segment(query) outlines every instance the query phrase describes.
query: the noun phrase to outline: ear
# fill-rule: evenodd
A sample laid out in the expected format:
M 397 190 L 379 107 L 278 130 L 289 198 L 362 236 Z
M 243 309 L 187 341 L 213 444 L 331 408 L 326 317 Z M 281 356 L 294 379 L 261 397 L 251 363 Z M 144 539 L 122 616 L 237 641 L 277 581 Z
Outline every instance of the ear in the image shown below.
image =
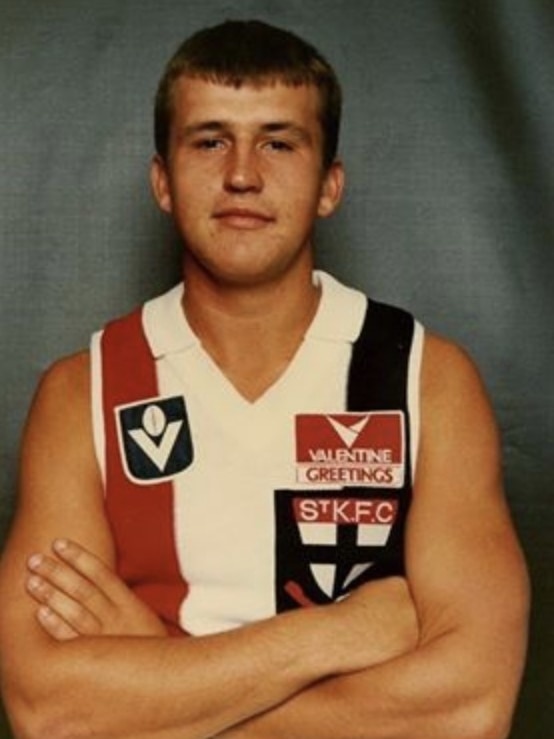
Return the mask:
M 326 172 L 323 179 L 317 213 L 319 217 L 326 218 L 334 213 L 341 201 L 344 188 L 345 180 L 344 168 L 342 164 L 339 160 L 335 160 L 330 166 Z
M 152 190 L 157 203 L 161 210 L 167 213 L 172 213 L 172 200 L 169 176 L 165 162 L 157 153 L 152 160 L 150 170 L 150 178 Z

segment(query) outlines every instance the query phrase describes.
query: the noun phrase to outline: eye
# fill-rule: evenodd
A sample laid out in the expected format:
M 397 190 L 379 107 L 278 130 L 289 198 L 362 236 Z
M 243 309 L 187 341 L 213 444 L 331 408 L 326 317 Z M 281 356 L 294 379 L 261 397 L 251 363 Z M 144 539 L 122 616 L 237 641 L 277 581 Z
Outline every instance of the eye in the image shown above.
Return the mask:
M 214 138 L 206 138 L 195 141 L 195 148 L 206 150 L 214 150 L 222 148 L 224 146 L 224 142 L 222 139 Z
M 294 150 L 293 149 L 292 145 L 288 142 L 281 139 L 273 139 L 265 143 L 265 147 L 272 151 L 286 152 Z

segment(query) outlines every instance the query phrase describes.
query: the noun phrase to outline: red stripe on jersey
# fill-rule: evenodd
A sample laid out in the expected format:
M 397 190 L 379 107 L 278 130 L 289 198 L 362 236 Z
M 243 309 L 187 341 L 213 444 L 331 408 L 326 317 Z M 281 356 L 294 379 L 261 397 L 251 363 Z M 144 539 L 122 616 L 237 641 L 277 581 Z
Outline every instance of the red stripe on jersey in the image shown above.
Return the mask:
M 137 595 L 163 619 L 171 633 L 182 633 L 179 624 L 179 608 L 188 591 L 188 587 L 180 572 L 174 540 L 174 523 L 173 486 L 171 482 L 137 485 L 127 478 L 123 468 L 117 433 L 115 407 L 157 396 L 159 392 L 154 361 L 143 331 L 141 313 L 140 309 L 130 315 L 107 324 L 102 337 L 102 372 L 103 406 L 106 441 L 106 507 L 116 547 L 118 573 Z

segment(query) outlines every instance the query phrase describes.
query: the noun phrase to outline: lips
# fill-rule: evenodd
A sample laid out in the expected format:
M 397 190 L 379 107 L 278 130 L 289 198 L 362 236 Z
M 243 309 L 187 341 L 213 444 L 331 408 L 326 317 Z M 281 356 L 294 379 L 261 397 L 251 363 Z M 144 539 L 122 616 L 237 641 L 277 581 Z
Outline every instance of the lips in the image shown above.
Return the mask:
M 248 230 L 253 230 L 261 228 L 274 221 L 274 218 L 266 213 L 254 209 L 238 207 L 221 208 L 215 212 L 213 217 L 221 223 L 229 227 Z

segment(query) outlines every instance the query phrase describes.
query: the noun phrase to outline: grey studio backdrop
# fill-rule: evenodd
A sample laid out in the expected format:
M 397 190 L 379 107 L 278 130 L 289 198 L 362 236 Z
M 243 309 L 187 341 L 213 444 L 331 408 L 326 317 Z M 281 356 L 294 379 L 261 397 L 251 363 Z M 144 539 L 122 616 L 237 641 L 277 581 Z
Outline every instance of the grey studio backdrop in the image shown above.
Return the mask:
M 56 358 L 85 346 L 91 331 L 178 280 L 179 248 L 170 227 L 154 206 L 146 179 L 152 146 L 151 115 L 153 92 L 165 60 L 182 38 L 200 27 L 229 18 L 257 17 L 289 28 L 312 40 L 335 65 L 343 81 L 346 102 L 341 153 L 349 175 L 346 199 L 338 215 L 317 231 L 319 264 L 375 297 L 408 307 L 430 328 L 462 342 L 478 361 L 492 396 L 503 433 L 507 495 L 531 568 L 534 596 L 530 654 L 512 739 L 548 739 L 554 736 L 552 645 L 553 595 L 552 490 L 554 310 L 554 0 L 355 0 L 351 2 L 312 0 L 221 2 L 214 0 L 0 0 L 0 283 L 2 355 L 0 389 L 0 506 L 2 539 L 13 511 L 18 439 L 31 396 L 42 371 Z M 11 736 L 4 724 L 0 736 Z

